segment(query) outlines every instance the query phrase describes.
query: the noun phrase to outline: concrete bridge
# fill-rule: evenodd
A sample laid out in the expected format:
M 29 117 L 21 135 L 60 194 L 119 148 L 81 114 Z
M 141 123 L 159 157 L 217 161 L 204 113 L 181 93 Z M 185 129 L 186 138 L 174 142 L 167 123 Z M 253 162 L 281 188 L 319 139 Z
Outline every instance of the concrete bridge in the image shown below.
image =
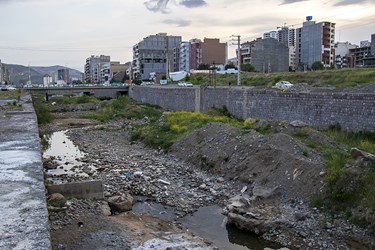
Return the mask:
M 111 98 L 117 96 L 124 95 L 128 95 L 128 86 L 74 86 L 72 87 L 57 87 L 37 88 L 33 87 L 29 88 L 25 88 L 26 91 L 32 94 L 39 94 L 51 96 L 58 95 L 89 95 L 99 97 L 109 97 Z

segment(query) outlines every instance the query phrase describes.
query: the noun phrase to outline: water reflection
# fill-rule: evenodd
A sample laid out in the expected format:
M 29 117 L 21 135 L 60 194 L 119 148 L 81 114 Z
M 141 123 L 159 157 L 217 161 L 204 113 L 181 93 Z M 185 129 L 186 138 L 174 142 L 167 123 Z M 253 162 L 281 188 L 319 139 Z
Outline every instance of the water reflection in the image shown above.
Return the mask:
M 273 247 L 270 243 L 264 240 L 259 239 L 257 236 L 238 229 L 234 226 L 226 225 L 226 217 L 221 213 L 222 209 L 216 205 L 209 206 L 200 208 L 198 211 L 191 215 L 186 216 L 182 218 L 178 218 L 174 213 L 173 208 L 162 205 L 158 203 L 142 199 L 142 202 L 137 202 L 133 207 L 133 212 L 140 214 L 149 214 L 162 219 L 171 221 L 171 220 L 179 222 L 186 227 L 196 235 L 212 242 L 220 249 L 229 250 L 237 250 L 252 249 L 256 250 L 260 249 L 262 250 L 268 247 Z
M 85 153 L 80 151 L 78 147 L 70 140 L 66 134 L 67 130 L 55 132 L 50 135 L 44 136 L 44 140 L 48 142 L 47 146 L 43 153 L 43 157 L 46 159 L 51 158 L 58 167 L 54 169 L 50 169 L 46 170 L 47 178 L 49 180 L 53 180 L 54 183 L 59 183 L 64 182 L 64 180 L 67 176 L 74 177 L 82 177 L 87 178 L 89 177 L 88 173 L 96 169 L 92 166 L 83 163 L 82 160 L 86 155 Z

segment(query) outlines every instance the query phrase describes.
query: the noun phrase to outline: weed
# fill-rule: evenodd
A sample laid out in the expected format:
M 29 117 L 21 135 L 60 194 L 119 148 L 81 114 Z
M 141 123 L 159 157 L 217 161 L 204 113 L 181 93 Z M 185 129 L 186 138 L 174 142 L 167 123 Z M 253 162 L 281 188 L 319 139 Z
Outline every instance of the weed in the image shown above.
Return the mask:
M 41 95 L 33 95 L 32 98 L 33 104 L 37 117 L 38 124 L 46 124 L 52 122 L 54 118 L 52 114 L 50 112 L 47 105 L 44 101 L 44 97 Z
M 268 183 L 269 181 L 270 180 L 266 177 L 262 177 L 264 178 L 261 178 L 260 183 L 262 185 L 264 185 Z
M 322 196 L 317 194 L 315 194 L 311 196 L 309 200 L 309 206 L 313 208 L 322 208 L 324 203 Z
M 308 157 L 309 155 L 308 151 L 309 150 L 305 149 L 303 151 L 303 156 Z
M 309 136 L 309 130 L 306 128 L 301 128 L 303 129 L 299 129 L 293 132 L 292 136 L 296 138 L 301 138 L 299 139 L 306 138 Z

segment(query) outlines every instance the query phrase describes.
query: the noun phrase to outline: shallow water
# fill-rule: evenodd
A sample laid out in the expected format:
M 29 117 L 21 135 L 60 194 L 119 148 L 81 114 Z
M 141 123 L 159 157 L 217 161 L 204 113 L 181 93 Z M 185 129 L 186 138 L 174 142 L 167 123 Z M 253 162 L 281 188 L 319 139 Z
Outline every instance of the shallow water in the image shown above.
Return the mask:
M 84 164 L 81 160 L 86 154 L 80 151 L 78 147 L 72 142 L 66 134 L 67 130 L 52 133 L 50 136 L 45 136 L 45 138 L 48 142 L 48 147 L 43 153 L 43 158 L 55 157 L 55 161 L 58 166 L 56 169 L 50 169 L 46 170 L 47 179 L 53 179 L 55 183 L 59 183 L 63 181 L 62 177 L 70 176 L 89 177 L 89 175 L 82 171 Z M 92 166 L 86 166 L 92 170 L 96 169 Z M 61 178 L 59 182 L 59 177 Z
M 221 214 L 221 209 L 219 206 L 215 205 L 203 207 L 193 214 L 180 218 L 175 214 L 173 209 L 151 201 L 144 201 L 142 202 L 137 202 L 133 207 L 133 212 L 137 214 L 149 214 L 162 219 L 181 223 L 196 235 L 212 242 L 220 249 L 229 250 L 234 250 L 255 249 L 253 250 L 263 249 L 268 247 L 272 247 L 270 243 L 260 239 L 256 236 L 244 231 L 240 230 L 233 226 L 226 226 L 226 216 Z

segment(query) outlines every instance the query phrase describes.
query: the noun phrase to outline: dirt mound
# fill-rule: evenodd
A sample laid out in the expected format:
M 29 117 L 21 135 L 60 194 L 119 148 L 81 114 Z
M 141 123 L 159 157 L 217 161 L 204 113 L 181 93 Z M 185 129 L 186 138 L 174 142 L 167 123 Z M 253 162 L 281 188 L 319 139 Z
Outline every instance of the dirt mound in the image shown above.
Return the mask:
M 320 174 L 324 169 L 323 159 L 316 151 L 297 141 L 287 134 L 280 132 L 269 135 L 263 135 L 253 130 L 244 133 L 239 129 L 220 123 L 211 123 L 187 136 L 173 145 L 172 149 L 172 153 L 178 157 L 194 165 L 222 175 L 223 177 L 234 180 L 239 180 L 249 187 L 256 186 L 262 186 L 266 188 L 277 188 L 282 197 L 289 198 L 305 198 L 316 192 L 321 188 L 323 179 Z

